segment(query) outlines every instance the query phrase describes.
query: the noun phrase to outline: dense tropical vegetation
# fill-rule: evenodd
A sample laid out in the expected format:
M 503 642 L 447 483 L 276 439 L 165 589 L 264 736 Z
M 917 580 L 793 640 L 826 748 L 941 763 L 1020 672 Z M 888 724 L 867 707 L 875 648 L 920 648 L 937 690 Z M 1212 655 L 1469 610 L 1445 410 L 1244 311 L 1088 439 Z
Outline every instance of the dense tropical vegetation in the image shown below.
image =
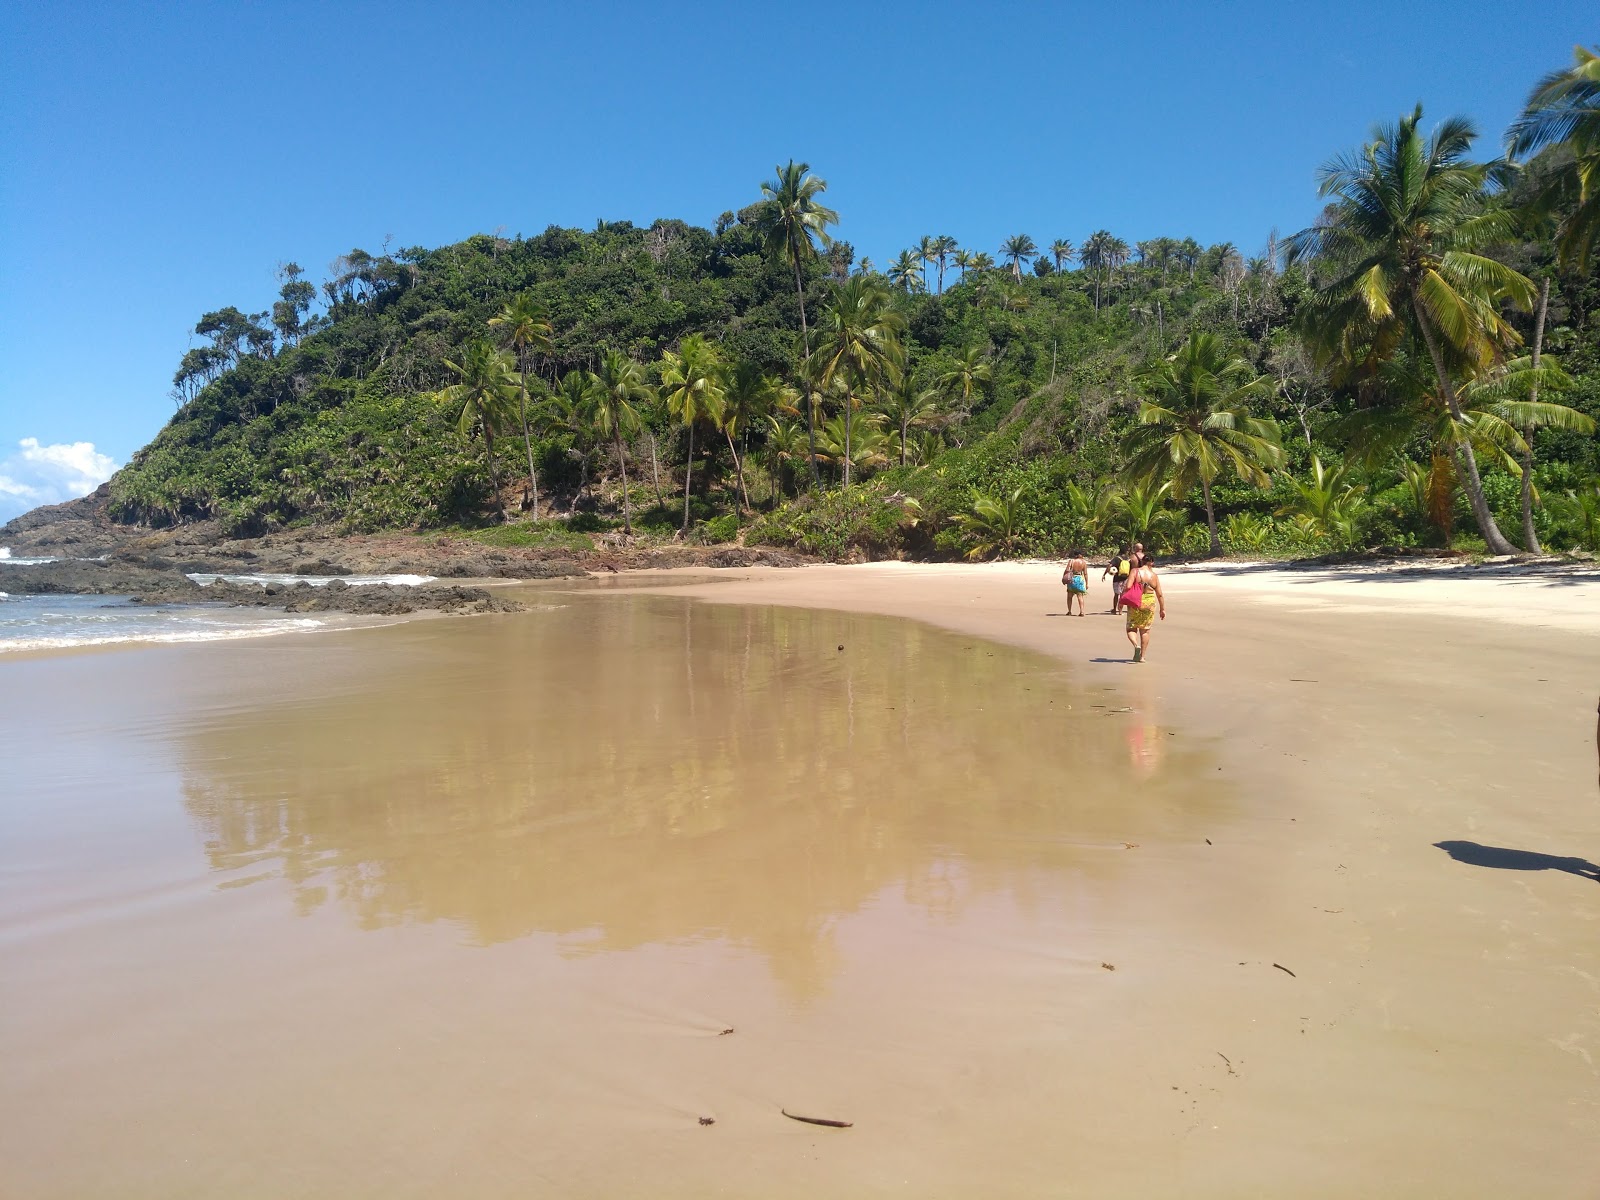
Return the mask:
M 710 230 L 667 219 L 643 228 L 625 222 L 341 257 L 319 290 L 291 263 L 269 311 L 205 313 L 174 378 L 175 418 L 112 482 L 114 515 L 157 525 L 214 519 L 236 536 L 318 522 L 361 530 L 497 525 L 525 545 L 586 535 L 779 543 L 824 556 L 1049 554 L 1133 538 L 1180 553 L 1307 554 L 1380 546 L 1526 551 L 1600 549 L 1600 277 L 1592 250 L 1600 227 L 1600 56 L 1578 47 L 1573 64 L 1538 81 L 1498 156 L 1468 121 L 1405 114 L 1323 168 L 1321 218 L 1291 237 L 1268 234 L 1258 254 L 1173 236 L 1129 243 L 1106 229 L 1041 242 L 1017 232 L 982 250 L 930 233 L 878 271 L 835 236 L 823 178 L 791 161 Z

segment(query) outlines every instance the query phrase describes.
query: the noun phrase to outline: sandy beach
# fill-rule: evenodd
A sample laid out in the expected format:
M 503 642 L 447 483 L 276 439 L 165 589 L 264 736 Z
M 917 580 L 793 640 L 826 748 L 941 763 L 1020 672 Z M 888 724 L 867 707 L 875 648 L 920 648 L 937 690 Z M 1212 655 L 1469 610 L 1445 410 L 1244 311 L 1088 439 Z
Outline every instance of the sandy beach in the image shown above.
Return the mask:
M 515 587 L 531 611 L 192 646 L 12 659 L 0 711 L 13 798 L 0 812 L 0 956 L 4 958 L 0 1152 L 17 1196 L 965 1196 L 1593 1196 L 1600 1128 L 1600 810 L 1594 747 L 1600 584 L 1586 576 L 1207 567 L 1167 573 L 1169 618 L 1137 667 L 1096 580 L 1087 617 L 1066 617 L 1058 565 L 881 565 L 614 576 Z M 788 1121 L 782 1109 L 854 1122 L 843 1131 Z
M 1058 564 L 928 565 L 891 564 L 755 572 L 689 589 L 705 601 L 807 605 L 904 616 L 1055 656 L 1087 679 L 1113 686 L 1135 712 L 1213 739 L 1222 774 L 1246 788 L 1248 818 L 1225 836 L 1167 850 L 1147 880 L 1170 919 L 1115 947 L 1119 985 L 1133 993 L 1124 1020 L 1104 1035 L 1128 1055 L 1094 1079 L 1109 1111 L 1158 1064 L 1219 1067 L 1197 1113 L 1132 1140 L 1144 1157 L 1126 1176 L 1100 1161 L 1084 1194 L 1140 1194 L 1137 1176 L 1195 1195 L 1595 1195 L 1600 1181 L 1600 794 L 1596 782 L 1596 701 L 1600 688 L 1600 575 L 1487 566 L 1294 570 L 1226 565 L 1166 571 L 1169 620 L 1158 625 L 1149 663 L 1133 665 L 1104 583 L 1092 585 L 1088 617 L 1066 617 Z M 1130 1146 L 1127 1129 L 1105 1129 L 1110 1145 Z

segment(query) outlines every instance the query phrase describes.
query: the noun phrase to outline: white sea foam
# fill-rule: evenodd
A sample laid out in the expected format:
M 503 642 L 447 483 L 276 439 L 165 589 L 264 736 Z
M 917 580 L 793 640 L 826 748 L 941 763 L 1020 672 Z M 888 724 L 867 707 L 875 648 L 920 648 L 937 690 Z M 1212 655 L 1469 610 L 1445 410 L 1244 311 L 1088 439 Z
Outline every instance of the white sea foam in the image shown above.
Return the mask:
M 9 547 L 0 547 L 0 562 L 11 566 L 32 565 L 60 561 L 54 557 L 14 557 Z
M 135 631 L 97 636 L 83 634 L 0 639 L 0 654 L 34 650 L 62 649 L 132 643 L 184 643 L 244 639 L 321 628 L 326 622 L 308 618 L 300 618 L 257 622 L 244 627 L 168 631 Z
M 220 580 L 227 583 L 288 586 L 304 582 L 314 587 L 325 586 L 337 580 L 351 586 L 366 586 L 390 584 L 398 586 L 417 586 L 435 581 L 436 577 L 411 574 L 334 576 L 280 574 L 239 574 L 189 573 L 187 577 L 203 587 Z

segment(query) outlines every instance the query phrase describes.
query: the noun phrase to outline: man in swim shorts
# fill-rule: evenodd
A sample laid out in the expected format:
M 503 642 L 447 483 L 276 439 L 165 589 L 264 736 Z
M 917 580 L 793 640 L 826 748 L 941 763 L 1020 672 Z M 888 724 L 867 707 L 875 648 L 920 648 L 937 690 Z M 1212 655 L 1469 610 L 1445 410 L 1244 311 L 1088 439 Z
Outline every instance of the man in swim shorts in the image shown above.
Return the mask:
M 1132 568 L 1131 553 L 1128 555 L 1114 554 L 1104 567 L 1102 574 L 1103 581 L 1109 575 L 1112 580 L 1112 593 L 1113 599 L 1112 614 L 1119 613 L 1121 606 L 1121 596 Z
M 1068 616 L 1073 615 L 1073 601 L 1077 602 L 1077 614 L 1081 617 L 1085 615 L 1084 607 L 1087 593 L 1087 573 L 1089 566 L 1080 549 L 1074 549 L 1063 573 L 1062 582 L 1068 589 Z

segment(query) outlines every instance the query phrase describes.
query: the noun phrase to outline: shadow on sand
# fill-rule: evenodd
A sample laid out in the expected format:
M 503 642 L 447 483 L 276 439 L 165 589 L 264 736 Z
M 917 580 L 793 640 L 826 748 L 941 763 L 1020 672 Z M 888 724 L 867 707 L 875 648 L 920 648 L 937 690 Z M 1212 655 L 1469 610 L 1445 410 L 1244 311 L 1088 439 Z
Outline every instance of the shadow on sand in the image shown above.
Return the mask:
M 1523 871 L 1554 870 L 1569 873 L 1600 882 L 1600 865 L 1579 857 L 1560 857 L 1542 853 L 1483 845 L 1469 841 L 1452 840 L 1434 843 L 1454 860 L 1470 865 L 1497 869 Z

